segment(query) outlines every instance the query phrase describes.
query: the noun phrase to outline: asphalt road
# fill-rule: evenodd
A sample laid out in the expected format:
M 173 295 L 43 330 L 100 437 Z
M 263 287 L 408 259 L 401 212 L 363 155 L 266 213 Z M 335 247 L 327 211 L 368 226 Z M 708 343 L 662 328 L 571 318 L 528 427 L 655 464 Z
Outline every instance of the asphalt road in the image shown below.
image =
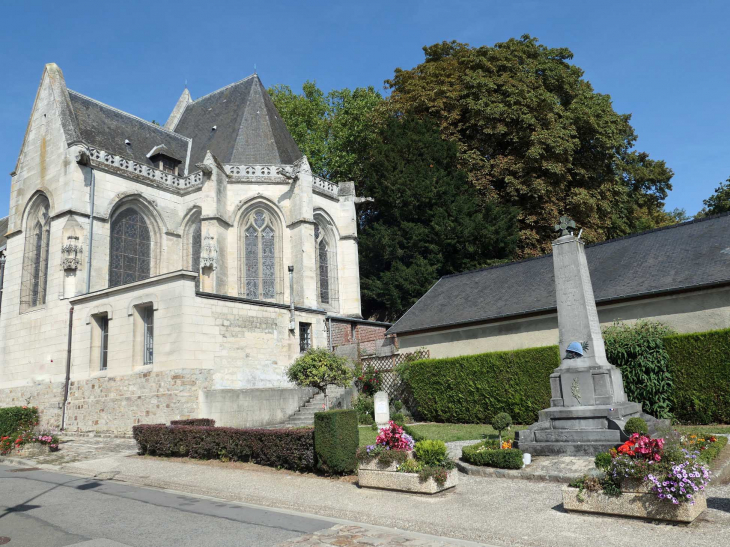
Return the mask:
M 287 540 L 330 527 L 336 524 L 321 518 L 314 518 L 228 503 L 105 481 L 81 478 L 55 473 L 0 465 L 0 545 L 11 547 L 122 547 L 126 546 L 163 547 L 272 546 Z

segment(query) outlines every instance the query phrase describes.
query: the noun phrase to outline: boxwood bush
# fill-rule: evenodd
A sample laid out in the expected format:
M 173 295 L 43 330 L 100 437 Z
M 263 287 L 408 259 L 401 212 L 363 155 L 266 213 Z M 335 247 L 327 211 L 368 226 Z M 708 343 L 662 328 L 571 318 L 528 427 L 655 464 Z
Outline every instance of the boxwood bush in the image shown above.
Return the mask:
M 39 422 L 39 413 L 37 407 L 23 406 L 0 408 L 0 437 L 10 436 L 16 433 L 28 431 L 32 430 Z
M 172 420 L 169 425 L 176 426 L 200 426 L 215 427 L 215 420 L 206 418 L 192 418 L 194 419 Z
M 421 360 L 401 365 L 398 371 L 412 393 L 415 401 L 414 411 L 424 419 L 429 421 L 455 423 L 490 423 L 497 414 L 505 412 L 511 415 L 516 423 L 527 424 L 537 421 L 538 411 L 549 406 L 551 394 L 549 376 L 560 364 L 557 345 L 505 352 L 496 352 L 450 358 Z
M 356 410 L 333 410 L 315 413 L 314 418 L 315 452 L 318 469 L 328 474 L 353 474 L 357 467 L 357 461 L 356 454 L 359 444 L 358 415 Z
M 137 425 L 133 427 L 133 436 L 137 443 L 140 455 L 147 455 L 169 457 L 187 457 L 197 459 L 216 459 L 226 461 L 250 461 L 258 464 L 300 471 L 311 471 L 315 468 L 314 443 L 314 430 L 310 428 L 296 429 L 241 429 L 222 427 L 190 426 L 168 426 L 164 424 L 155 425 Z
M 475 465 L 492 467 L 504 469 L 521 469 L 523 464 L 523 454 L 521 450 L 515 448 L 511 449 L 481 449 L 485 447 L 484 443 L 477 444 L 463 447 L 462 452 L 462 459 L 468 463 Z

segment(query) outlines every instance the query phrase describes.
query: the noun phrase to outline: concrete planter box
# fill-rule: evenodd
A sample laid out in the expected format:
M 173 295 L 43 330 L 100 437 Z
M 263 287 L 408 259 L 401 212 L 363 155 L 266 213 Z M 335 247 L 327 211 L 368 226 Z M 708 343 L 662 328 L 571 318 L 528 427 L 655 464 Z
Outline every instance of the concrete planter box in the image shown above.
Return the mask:
M 651 493 L 648 485 L 630 484 L 623 483 L 622 487 L 623 493 L 617 497 L 608 496 L 602 492 L 595 492 L 583 491 L 579 498 L 579 489 L 566 486 L 563 490 L 563 505 L 566 510 L 622 516 L 687 523 L 691 523 L 707 508 L 705 492 L 695 495 L 695 504 L 683 503 L 675 505 L 665 500 L 659 500 L 655 494 Z
M 358 472 L 358 482 L 361 487 L 376 488 L 417 493 L 432 494 L 455 487 L 458 483 L 458 471 L 454 469 L 448 472 L 447 481 L 440 487 L 434 479 L 430 478 L 422 483 L 416 473 L 402 473 L 396 471 L 398 464 L 394 463 L 387 467 L 378 465 L 376 461 L 360 464 Z
M 38 443 L 30 443 L 22 446 L 18 449 L 14 449 L 10 455 L 21 458 L 28 457 L 35 457 L 47 454 L 51 452 L 50 447 L 51 446 Z

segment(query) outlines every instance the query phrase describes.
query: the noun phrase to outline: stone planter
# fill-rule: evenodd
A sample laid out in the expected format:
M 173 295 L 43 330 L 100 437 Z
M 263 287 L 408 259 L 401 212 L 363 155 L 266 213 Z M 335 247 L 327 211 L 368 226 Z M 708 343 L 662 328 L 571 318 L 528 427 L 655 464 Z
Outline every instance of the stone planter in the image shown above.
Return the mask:
M 398 464 L 394 463 L 389 466 L 379 466 L 376 461 L 360 464 L 358 472 L 358 482 L 361 487 L 376 488 L 417 493 L 432 494 L 455 487 L 458 483 L 458 471 L 454 469 L 448 472 L 447 480 L 441 487 L 432 477 L 421 483 L 417 473 L 402 473 L 396 471 Z
M 50 453 L 50 446 L 48 445 L 37 443 L 30 443 L 23 445 L 18 449 L 14 449 L 9 455 L 20 458 L 30 458 L 40 456 Z
M 688 523 L 692 522 L 707 508 L 705 492 L 696 494 L 694 506 L 687 503 L 682 503 L 675 505 L 665 500 L 659 500 L 655 494 L 650 492 L 650 485 L 644 484 L 637 481 L 632 481 L 622 484 L 622 496 L 609 496 L 601 492 L 595 492 L 583 491 L 579 496 L 579 489 L 566 486 L 563 490 L 563 505 L 566 510 L 632 517 Z

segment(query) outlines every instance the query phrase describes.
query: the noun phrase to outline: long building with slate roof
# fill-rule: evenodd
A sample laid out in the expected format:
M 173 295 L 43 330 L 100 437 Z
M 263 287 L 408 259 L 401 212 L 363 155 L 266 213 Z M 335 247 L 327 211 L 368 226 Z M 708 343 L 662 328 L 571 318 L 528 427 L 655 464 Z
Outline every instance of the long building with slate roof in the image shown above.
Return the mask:
M 81 431 L 129 432 L 132 425 L 192 417 L 213 417 L 220 425 L 263 426 L 284 422 L 314 395 L 310 390 L 294 389 L 284 375 L 291 362 L 310 347 L 331 347 L 364 333 L 373 352 L 381 343 L 387 324 L 366 321 L 361 318 L 354 183 L 333 183 L 314 175 L 256 74 L 194 100 L 186 88 L 163 127 L 68 89 L 59 66 L 46 65 L 12 179 L 9 216 L 3 223 L 5 268 L 0 319 L 0 406 L 32 403 L 41 409 L 43 425 Z
M 587 246 L 586 255 L 600 320 L 604 326 L 616 321 L 655 320 L 663 322 L 681 333 L 730 328 L 730 215 L 723 215 L 700 219 Z M 435 358 L 558 344 L 557 316 L 552 254 L 540 257 L 443 277 L 389 329 L 388 334 L 397 336 L 401 352 L 426 347 Z

